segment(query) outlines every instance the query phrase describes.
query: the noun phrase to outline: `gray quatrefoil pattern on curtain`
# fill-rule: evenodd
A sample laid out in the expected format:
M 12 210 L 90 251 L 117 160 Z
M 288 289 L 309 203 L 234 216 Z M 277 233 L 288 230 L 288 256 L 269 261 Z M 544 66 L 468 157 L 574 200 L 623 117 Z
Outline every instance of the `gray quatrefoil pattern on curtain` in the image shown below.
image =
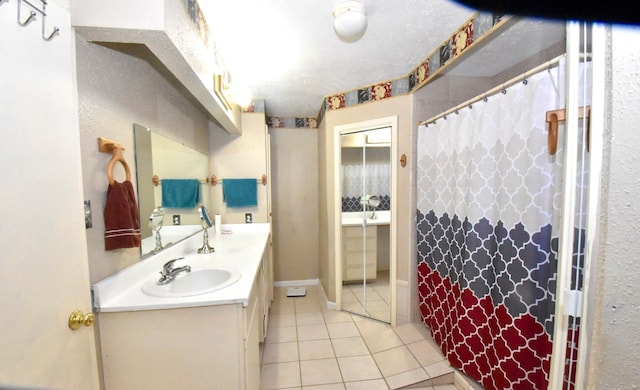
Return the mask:
M 558 108 L 558 68 L 529 77 L 526 83 L 515 84 L 506 91 L 426 126 L 420 125 L 418 135 L 418 175 L 417 245 L 420 305 L 424 323 L 431 328 L 435 340 L 452 364 L 483 384 L 488 389 L 547 389 L 551 354 L 557 261 L 557 234 L 560 200 L 561 155 L 549 156 L 547 149 L 545 111 Z

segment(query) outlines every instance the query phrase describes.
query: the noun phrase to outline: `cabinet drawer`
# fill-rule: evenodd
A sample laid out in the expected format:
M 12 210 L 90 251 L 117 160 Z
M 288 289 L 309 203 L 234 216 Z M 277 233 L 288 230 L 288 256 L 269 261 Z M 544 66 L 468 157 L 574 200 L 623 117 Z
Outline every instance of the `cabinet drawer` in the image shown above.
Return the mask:
M 343 279 L 348 281 L 349 280 L 363 280 L 363 267 L 347 267 L 345 271 Z M 376 279 L 376 266 L 368 266 L 366 269 L 366 280 Z
M 377 261 L 376 256 L 376 251 L 368 251 L 363 254 L 362 252 L 354 253 L 346 253 L 343 257 L 345 261 L 344 265 L 348 267 L 351 266 L 362 266 L 365 261 L 365 254 L 366 256 L 366 263 L 368 266 L 372 265 L 376 265 Z
M 368 238 L 365 240 L 361 239 L 349 239 L 345 241 L 345 250 L 348 252 L 362 252 L 364 247 L 367 251 L 370 250 L 375 250 L 377 245 L 377 240 Z
M 345 227 L 343 231 L 345 238 L 363 238 L 366 232 L 367 238 L 375 239 L 377 232 L 377 226 L 368 226 L 364 229 L 359 226 L 355 227 Z

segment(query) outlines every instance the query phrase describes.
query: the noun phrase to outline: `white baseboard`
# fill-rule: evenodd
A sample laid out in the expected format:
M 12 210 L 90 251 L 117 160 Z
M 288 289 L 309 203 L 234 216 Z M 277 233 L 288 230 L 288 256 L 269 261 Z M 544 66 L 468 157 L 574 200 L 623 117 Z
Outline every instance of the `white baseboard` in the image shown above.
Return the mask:
M 280 281 L 275 281 L 274 284 L 275 287 L 294 287 L 307 286 L 318 285 L 319 283 L 319 279 L 308 279 L 306 280 L 302 280 Z

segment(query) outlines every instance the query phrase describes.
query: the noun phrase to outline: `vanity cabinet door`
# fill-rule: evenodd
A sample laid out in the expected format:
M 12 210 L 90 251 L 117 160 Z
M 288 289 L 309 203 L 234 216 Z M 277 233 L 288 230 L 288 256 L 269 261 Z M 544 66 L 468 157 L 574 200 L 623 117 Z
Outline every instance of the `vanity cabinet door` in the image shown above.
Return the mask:
M 246 369 L 245 373 L 246 389 L 249 390 L 259 390 L 260 386 L 260 371 L 261 373 L 259 347 L 260 337 L 260 333 L 262 322 L 259 317 L 259 304 L 254 307 L 254 314 L 248 330 L 249 330 L 248 336 L 245 341 L 245 361 Z

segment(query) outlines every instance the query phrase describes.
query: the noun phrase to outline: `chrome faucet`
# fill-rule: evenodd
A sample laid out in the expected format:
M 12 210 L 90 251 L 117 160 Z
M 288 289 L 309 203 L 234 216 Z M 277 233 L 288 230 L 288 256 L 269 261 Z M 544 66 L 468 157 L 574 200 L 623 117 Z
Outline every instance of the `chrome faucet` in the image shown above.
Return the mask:
M 164 264 L 161 273 L 160 271 L 161 276 L 157 283 L 161 285 L 167 284 L 174 280 L 177 275 L 182 272 L 190 272 L 192 268 L 188 265 L 176 268 L 174 266 L 176 261 L 184 259 L 184 257 L 180 258 L 172 259 Z

